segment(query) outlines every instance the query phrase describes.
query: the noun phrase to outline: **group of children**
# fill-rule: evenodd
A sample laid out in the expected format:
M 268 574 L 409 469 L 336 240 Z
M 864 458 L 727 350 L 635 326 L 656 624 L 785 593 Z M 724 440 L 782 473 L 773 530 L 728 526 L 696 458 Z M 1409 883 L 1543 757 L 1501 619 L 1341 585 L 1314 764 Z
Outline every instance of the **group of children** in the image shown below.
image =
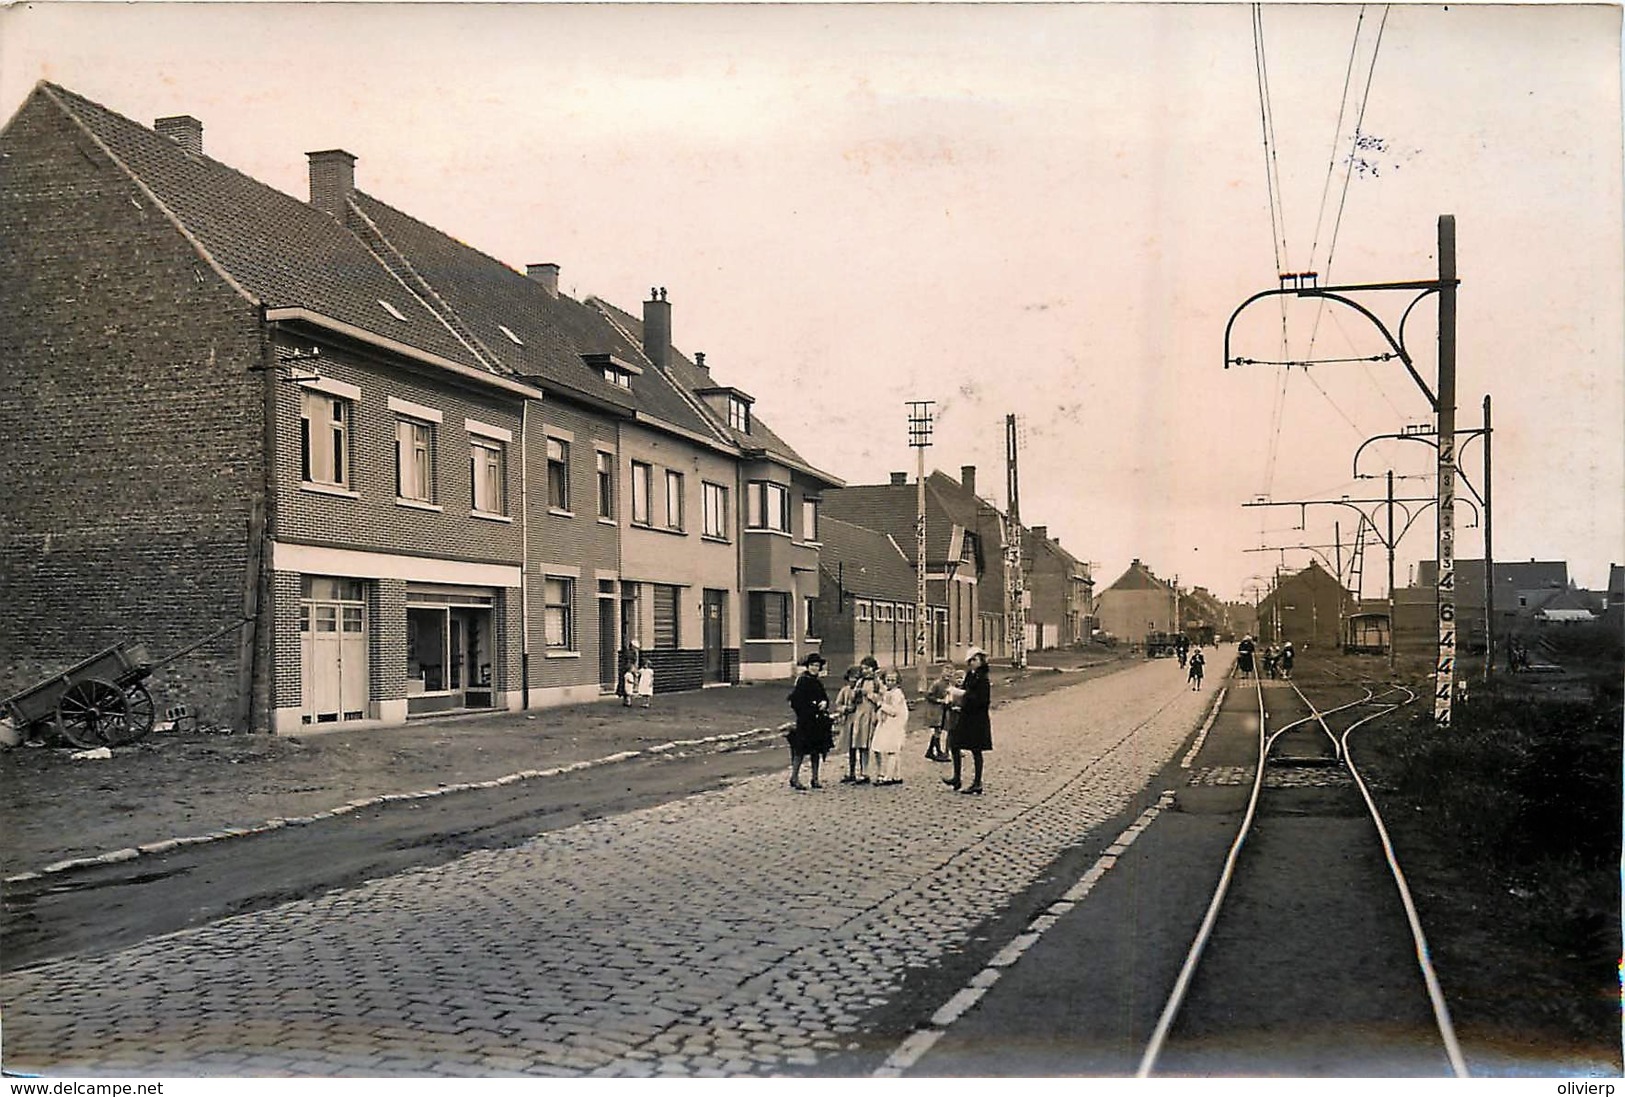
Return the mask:
M 620 693 L 623 706 L 630 707 L 636 697 L 640 707 L 651 708 L 654 692 L 654 671 L 647 657 L 642 655 L 634 644 L 622 657 L 623 670 Z
M 847 753 L 848 770 L 841 783 L 887 787 L 901 784 L 900 765 L 908 714 L 907 699 L 895 669 L 881 673 L 877 661 L 870 656 L 846 672 L 843 686 L 832 704 L 820 680 L 827 664 L 821 655 L 810 654 L 789 699 L 797 718 L 796 725 L 788 734 L 792 757 L 790 788 L 800 791 L 809 788 L 799 779 L 803 762 L 810 761 L 812 789 L 822 787 L 819 777 L 822 760 L 831 751 Z

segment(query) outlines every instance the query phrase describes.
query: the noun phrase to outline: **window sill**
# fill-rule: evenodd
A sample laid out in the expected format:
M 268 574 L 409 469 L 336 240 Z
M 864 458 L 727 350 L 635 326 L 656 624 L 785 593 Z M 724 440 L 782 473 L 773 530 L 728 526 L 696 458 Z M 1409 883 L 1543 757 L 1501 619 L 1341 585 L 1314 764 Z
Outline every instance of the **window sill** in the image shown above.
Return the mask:
M 302 481 L 299 486 L 301 491 L 351 499 L 359 499 L 359 492 L 339 486 L 310 481 Z
M 597 518 L 598 525 L 599 524 L 611 527 L 616 527 L 619 523 L 615 520 L 611 518 L 606 518 L 601 516 Z
M 796 642 L 792 639 L 778 639 L 756 638 L 746 637 L 745 642 L 749 643 L 766 644 L 793 644 Z
M 647 523 L 633 522 L 631 528 L 654 533 L 675 536 L 687 536 L 686 530 L 655 526 Z
M 707 542 L 727 545 L 732 543 L 729 538 L 715 535 L 706 534 L 702 534 L 702 540 Z
M 511 524 L 514 520 L 511 516 L 491 512 L 487 512 L 476 510 L 471 510 L 470 517 L 477 519 L 487 521 L 505 523 Z
M 443 512 L 443 507 L 440 505 L 406 497 L 397 496 L 395 500 L 396 506 L 438 513 Z
M 544 658 L 551 659 L 579 659 L 581 655 L 580 651 L 558 650 L 553 650 L 549 649 L 544 654 Z
M 569 510 L 552 506 L 548 506 L 548 513 L 553 516 L 569 518 L 575 518 L 574 512 Z
M 748 535 L 754 534 L 759 535 L 769 535 L 788 539 L 792 538 L 790 532 L 767 528 L 747 528 L 744 532 Z
M 815 549 L 822 549 L 822 542 L 815 540 L 805 540 L 797 543 L 804 547 Z

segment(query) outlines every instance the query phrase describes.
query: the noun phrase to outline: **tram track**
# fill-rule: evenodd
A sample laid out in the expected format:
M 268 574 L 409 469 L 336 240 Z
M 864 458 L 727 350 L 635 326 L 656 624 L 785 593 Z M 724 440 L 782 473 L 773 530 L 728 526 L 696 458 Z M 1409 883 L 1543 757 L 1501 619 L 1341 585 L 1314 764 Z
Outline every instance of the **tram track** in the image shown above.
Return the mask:
M 1206 909 L 1140 1058 L 1137 1076 L 1255 1073 L 1317 1075 L 1428 1075 L 1468 1073 L 1404 875 L 1378 808 L 1350 747 L 1358 729 L 1416 700 L 1404 687 L 1375 687 L 1336 678 L 1315 685 L 1314 700 L 1295 681 L 1243 679 L 1232 682 L 1227 705 L 1239 707 L 1240 726 L 1256 730 L 1250 779 L 1236 781 L 1230 806 L 1241 817 Z

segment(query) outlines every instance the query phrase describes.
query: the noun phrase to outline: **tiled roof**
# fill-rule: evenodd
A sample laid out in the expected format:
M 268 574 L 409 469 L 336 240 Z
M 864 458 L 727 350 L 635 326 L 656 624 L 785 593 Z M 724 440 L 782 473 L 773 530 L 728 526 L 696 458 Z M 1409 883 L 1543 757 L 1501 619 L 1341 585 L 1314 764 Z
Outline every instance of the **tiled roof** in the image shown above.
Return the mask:
M 848 594 L 908 602 L 916 596 L 916 575 L 902 549 L 888 534 L 821 515 L 819 530 L 821 544 L 820 565 L 830 578 L 839 578 L 842 589 Z
M 909 552 L 915 543 L 915 524 L 917 509 L 917 488 L 915 484 L 887 485 L 852 485 L 823 493 L 820 514 L 888 534 Z M 931 491 L 928 477 L 926 516 L 927 562 L 940 563 L 947 559 L 953 522 L 937 494 Z
M 626 359 L 629 353 L 608 325 L 594 322 L 593 311 L 563 296 L 553 299 L 535 280 L 358 190 L 351 199 L 365 221 L 352 227 L 394 262 L 406 262 L 405 279 L 420 278 L 435 304 L 451 312 L 473 338 L 482 355 L 512 374 L 537 378 L 545 384 L 574 391 L 617 406 L 631 407 L 631 393 L 610 383 L 581 359 L 581 353 L 610 353 Z M 523 345 L 517 344 L 502 331 L 505 326 Z
M 674 381 L 649 368 L 632 377 L 630 390 L 609 383 L 582 359 L 583 354 L 608 354 L 635 365 L 643 362 L 641 348 L 596 308 L 560 294 L 556 298 L 523 274 L 361 191 L 353 192 L 347 223 L 205 156 L 189 153 L 173 140 L 63 88 L 43 83 L 35 93 L 82 126 L 158 199 L 207 254 L 242 289 L 269 308 L 298 307 L 467 366 L 588 397 L 613 408 L 638 409 L 657 420 L 709 438 L 717 435 L 703 413 L 677 391 Z M 398 320 L 378 302 L 386 301 L 406 317 Z
M 1135 590 L 1170 590 L 1166 583 L 1154 576 L 1147 567 L 1135 560 L 1116 581 L 1107 589 L 1120 591 Z
M 1567 587 L 1568 583 L 1568 569 L 1565 561 L 1495 561 L 1494 568 L 1497 591 Z M 1454 563 L 1455 577 L 1458 590 L 1467 587 L 1482 589 L 1484 571 L 1482 558 L 1471 559 L 1457 558 Z M 1417 567 L 1417 586 L 1432 587 L 1437 585 L 1437 562 L 1433 560 L 1421 560 Z
M 327 214 L 210 158 L 186 152 L 178 143 L 76 94 L 44 82 L 34 92 L 80 125 L 157 199 L 214 262 L 255 299 L 269 307 L 300 307 L 473 368 L 486 368 L 472 352 L 363 245 L 360 239 Z M 391 303 L 406 319 L 395 319 L 379 301 Z
M 748 433 L 731 428 L 726 420 L 702 404 L 703 412 L 714 433 L 745 450 L 760 449 L 768 455 L 805 467 L 812 467 L 794 448 L 773 432 L 752 407 L 751 429 Z M 673 345 L 668 356 L 668 366 L 673 380 L 691 394 L 702 390 L 723 387 L 707 369 L 700 368 Z M 598 297 L 590 297 L 587 302 L 599 308 L 640 345 L 643 335 L 642 319 Z

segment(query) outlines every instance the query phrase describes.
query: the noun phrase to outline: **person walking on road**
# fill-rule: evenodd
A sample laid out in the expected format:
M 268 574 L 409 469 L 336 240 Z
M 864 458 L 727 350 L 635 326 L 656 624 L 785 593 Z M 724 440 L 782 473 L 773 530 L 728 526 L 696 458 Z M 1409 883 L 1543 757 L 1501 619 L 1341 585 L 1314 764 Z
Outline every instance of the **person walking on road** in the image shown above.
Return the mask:
M 1182 669 L 1186 667 L 1190 646 L 1190 641 L 1188 636 L 1182 633 L 1176 638 L 1175 647 L 1179 665 Z
M 1279 656 L 1279 663 L 1283 678 L 1291 679 L 1295 655 L 1292 642 L 1286 640 Z
M 973 646 L 966 654 L 967 670 L 963 686 L 952 690 L 951 695 L 959 708 L 959 718 L 948 739 L 953 761 L 953 777 L 942 779 L 950 787 L 968 795 L 980 795 L 983 791 L 983 753 L 992 749 L 990 721 L 990 685 L 987 655 L 982 649 Z M 962 767 L 962 751 L 971 751 L 974 768 L 972 785 L 961 789 Z
M 1189 654 L 1188 679 L 1191 685 L 1191 689 L 1197 691 L 1201 690 L 1204 671 L 1205 658 L 1199 649 Z
M 880 701 L 877 721 L 871 742 L 871 751 L 874 762 L 874 787 L 881 787 L 901 784 L 901 753 L 903 749 L 909 710 L 906 695 L 900 685 L 900 674 L 894 669 L 888 669 L 882 678 L 884 689 Z
M 827 663 L 821 655 L 814 653 L 807 657 L 806 664 L 788 699 L 796 717 L 796 725 L 788 734 L 791 756 L 790 788 L 799 791 L 807 790 L 799 779 L 803 759 L 810 759 L 812 789 L 821 788 L 819 777 L 821 761 L 833 745 L 832 726 L 827 693 L 820 679 Z
M 1239 674 L 1244 679 L 1252 676 L 1254 672 L 1254 643 L 1251 635 L 1245 635 L 1238 646 L 1236 666 Z

